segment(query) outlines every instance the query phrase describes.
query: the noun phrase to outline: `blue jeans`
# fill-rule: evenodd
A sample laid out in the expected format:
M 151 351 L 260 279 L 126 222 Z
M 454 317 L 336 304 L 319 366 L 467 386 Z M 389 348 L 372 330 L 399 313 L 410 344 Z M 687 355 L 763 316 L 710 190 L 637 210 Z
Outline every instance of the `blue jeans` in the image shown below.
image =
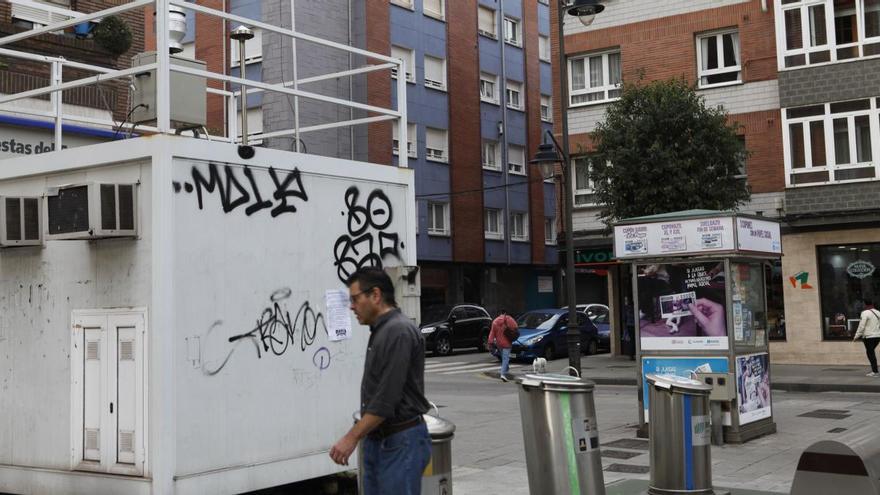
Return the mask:
M 367 437 L 362 441 L 363 455 L 363 481 L 364 495 L 421 495 L 421 481 L 422 475 L 430 460 L 431 454 L 431 442 L 426 425 L 422 423 L 382 439 Z
M 511 352 L 511 348 L 500 348 L 501 356 L 501 363 L 500 376 L 506 376 L 509 370 L 509 364 Z

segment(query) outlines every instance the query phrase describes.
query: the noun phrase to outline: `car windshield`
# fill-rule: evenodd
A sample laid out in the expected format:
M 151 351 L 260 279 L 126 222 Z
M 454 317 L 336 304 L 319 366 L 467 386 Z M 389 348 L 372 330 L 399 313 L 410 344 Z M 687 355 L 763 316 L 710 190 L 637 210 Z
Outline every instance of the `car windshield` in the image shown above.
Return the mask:
M 542 330 L 548 330 L 552 328 L 562 313 L 557 313 L 537 311 L 528 312 L 520 316 L 517 321 L 517 325 L 521 328 L 537 329 Z
M 422 323 L 434 323 L 446 320 L 451 310 L 451 306 L 431 306 L 422 311 Z

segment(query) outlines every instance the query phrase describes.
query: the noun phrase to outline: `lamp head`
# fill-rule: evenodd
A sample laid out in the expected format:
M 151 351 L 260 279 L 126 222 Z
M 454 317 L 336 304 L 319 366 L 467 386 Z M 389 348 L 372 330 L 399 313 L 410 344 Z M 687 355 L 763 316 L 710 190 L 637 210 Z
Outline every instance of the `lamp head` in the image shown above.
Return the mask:
M 244 25 L 241 25 L 230 32 L 230 38 L 237 41 L 244 41 L 252 39 L 254 35 L 253 31 Z
M 596 15 L 602 12 L 605 7 L 596 0 L 573 0 L 569 6 L 567 12 L 569 15 L 577 17 L 584 26 L 589 26 L 594 20 Z
M 550 143 L 543 143 L 538 146 L 538 151 L 535 156 L 529 163 L 540 167 L 542 177 L 546 179 L 552 178 L 555 170 L 555 165 L 561 161 L 556 149 L 554 145 Z

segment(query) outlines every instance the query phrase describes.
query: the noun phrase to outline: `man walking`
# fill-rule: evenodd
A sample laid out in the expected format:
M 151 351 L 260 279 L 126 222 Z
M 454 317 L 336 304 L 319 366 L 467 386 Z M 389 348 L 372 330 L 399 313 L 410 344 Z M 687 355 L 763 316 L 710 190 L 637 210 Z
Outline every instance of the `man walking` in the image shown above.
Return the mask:
M 500 378 L 504 383 L 509 381 L 508 373 L 512 342 L 518 338 L 518 327 L 514 319 L 508 315 L 503 308 L 498 316 L 493 320 L 487 343 L 490 349 L 493 345 L 497 348 L 501 356 Z
M 862 337 L 865 346 L 868 359 L 871 367 L 871 372 L 866 376 L 875 377 L 880 377 L 880 373 L 878 373 L 878 365 L 875 351 L 880 341 L 880 312 L 874 306 L 872 300 L 864 300 L 865 308 L 860 315 L 860 322 L 854 337 L 854 341 Z
M 329 455 L 336 464 L 346 465 L 358 442 L 362 441 L 363 457 L 364 495 L 417 495 L 421 493 L 421 476 L 430 459 L 431 441 L 422 415 L 428 411 L 430 405 L 424 396 L 424 342 L 417 328 L 397 307 L 391 278 L 380 268 L 363 268 L 351 275 L 347 282 L 350 295 L 350 307 L 360 323 L 371 327 L 361 386 L 361 418 L 331 449 Z

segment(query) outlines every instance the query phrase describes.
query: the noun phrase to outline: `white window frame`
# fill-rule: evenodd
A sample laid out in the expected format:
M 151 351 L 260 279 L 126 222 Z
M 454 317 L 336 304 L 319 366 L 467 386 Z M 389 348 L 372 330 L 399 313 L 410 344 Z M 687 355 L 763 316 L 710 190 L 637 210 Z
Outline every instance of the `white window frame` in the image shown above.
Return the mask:
M 620 90 L 622 84 L 610 84 L 610 75 L 609 56 L 613 54 L 621 54 L 619 48 L 614 50 L 585 54 L 574 57 L 570 57 L 567 62 L 568 66 L 568 83 L 570 104 L 569 108 L 607 103 L 619 99 L 619 96 L 609 96 L 611 91 Z M 603 85 L 594 87 L 590 86 L 589 75 L 589 58 L 602 56 L 602 65 Z M 584 60 L 584 67 L 585 87 L 582 89 L 573 89 L 573 64 Z M 597 92 L 602 92 L 604 97 L 597 100 L 574 103 L 575 97 Z M 622 72 L 622 55 L 620 57 Z
M 423 5 L 423 9 L 424 15 L 440 20 L 445 20 L 445 16 L 446 0 L 436 0 L 441 10 L 437 11 L 428 8 L 427 3 L 428 0 L 424 0 Z
M 97 472 L 122 475 L 141 476 L 149 472 L 148 459 L 149 420 L 148 413 L 148 339 L 146 334 L 148 326 L 146 308 L 127 308 L 123 309 L 103 309 L 75 310 L 71 312 L 70 383 L 71 398 L 70 433 L 70 470 Z M 119 346 L 110 344 L 118 342 L 121 328 L 133 329 L 134 361 L 132 370 L 135 387 L 133 410 L 134 414 L 133 451 L 130 463 L 118 462 L 119 424 L 121 413 L 119 409 Z M 87 409 L 85 390 L 88 371 L 86 367 L 87 344 L 89 340 L 97 343 L 98 368 L 93 368 L 100 379 L 96 408 L 92 410 L 99 416 L 98 459 L 90 460 L 84 444 Z M 99 340 L 89 339 L 94 334 L 99 335 Z M 109 407 L 111 403 L 115 406 L 112 414 Z
M 436 90 L 443 91 L 447 91 L 446 59 L 428 55 L 424 55 L 425 69 L 425 76 L 424 81 L 425 87 Z M 437 62 L 440 66 L 440 78 L 429 77 L 428 68 L 429 61 Z
M 596 205 L 596 201 L 591 200 L 578 203 L 578 195 L 594 195 L 593 183 L 591 179 L 588 178 L 587 183 L 587 187 L 578 189 L 577 180 L 577 167 L 586 166 L 589 174 L 590 164 L 590 155 L 583 155 L 579 156 L 571 157 L 572 176 L 571 193 L 574 207 L 587 207 Z
M 70 10 L 70 1 L 62 2 L 52 2 L 37 0 L 32 0 L 32 4 L 39 4 L 39 8 L 15 2 L 10 2 L 10 13 L 12 22 L 19 21 L 31 23 L 33 29 L 44 27 L 50 24 L 68 20 L 78 15 L 75 11 Z
M 427 209 L 426 230 L 428 235 L 435 236 L 443 236 L 447 237 L 451 235 L 450 217 L 449 212 L 450 210 L 448 202 L 437 202 L 429 201 L 427 204 Z M 435 208 L 442 208 L 441 215 L 444 224 L 439 228 L 437 226 L 434 222 L 436 218 L 435 213 Z
M 526 175 L 525 162 L 525 147 L 520 145 L 512 144 L 508 144 L 507 155 L 507 165 L 509 174 L 520 175 Z
M 539 60 L 550 63 L 551 61 L 551 45 L 550 36 L 540 35 L 538 37 L 539 50 L 538 51 L 539 56 Z
M 545 122 L 551 123 L 553 122 L 552 103 L 552 97 L 548 95 L 543 95 L 542 93 L 541 98 L 540 110 L 541 116 L 541 120 Z
M 258 28 L 252 29 L 254 36 L 253 38 L 247 41 L 245 53 L 245 66 L 252 64 L 262 62 L 263 58 L 262 47 L 262 29 Z M 237 44 L 230 48 L 230 67 L 239 67 L 239 52 Z
M 414 10 L 414 6 L 412 0 L 390 0 L 390 3 L 409 10 Z
M 820 115 L 795 118 L 789 118 L 787 109 L 782 109 L 783 146 L 786 186 L 792 188 L 829 184 L 880 181 L 880 106 L 876 97 L 870 99 L 870 109 L 835 113 L 831 113 L 831 103 L 819 104 L 824 107 L 824 112 Z M 870 128 L 871 148 L 871 162 L 857 162 L 857 137 L 855 132 L 855 117 L 867 116 Z M 850 158 L 850 164 L 836 164 L 834 132 L 834 120 L 846 118 L 848 127 L 848 150 Z M 823 122 L 825 160 L 826 166 L 812 166 L 812 139 L 810 122 Z M 791 146 L 792 140 L 790 124 L 802 124 L 805 167 L 794 168 L 792 162 Z M 827 181 L 796 184 L 792 183 L 792 175 L 803 174 L 814 172 L 828 172 Z M 836 172 L 848 170 L 874 168 L 874 177 L 851 179 L 836 179 Z
M 507 80 L 505 87 L 506 104 L 507 108 L 519 111 L 523 111 L 525 106 L 525 96 L 523 90 L 523 84 L 517 81 Z
M 478 5 L 478 34 L 487 37 L 491 39 L 497 40 L 497 11 L 493 9 L 480 5 Z M 481 12 L 485 11 L 492 13 L 492 30 L 490 31 L 485 30 L 480 24 Z
M 502 171 L 501 160 L 501 151 L 500 142 L 496 140 L 484 139 L 483 138 L 481 146 L 482 164 L 483 169 L 497 171 Z M 493 149 L 491 153 L 488 152 L 488 146 L 493 146 Z M 488 162 L 487 159 L 491 154 L 492 163 Z
M 502 209 L 490 208 L 484 208 L 484 238 L 492 240 L 502 240 L 505 238 L 504 231 L 504 217 Z M 496 217 L 498 229 L 497 231 L 489 231 L 490 220 L 490 215 L 495 215 Z
M 408 157 L 413 158 L 418 158 L 417 147 L 417 125 L 414 123 L 407 123 L 408 131 Z M 399 141 L 398 137 L 399 133 L 398 124 L 397 120 L 392 120 L 392 151 L 393 155 L 398 155 L 399 151 Z
M 448 161 L 448 131 L 445 129 L 426 127 L 426 160 L 447 163 Z M 431 138 L 431 134 L 435 134 L 438 133 L 442 133 L 440 137 L 442 141 L 442 147 L 438 148 L 430 145 L 435 141 Z
M 499 92 L 498 77 L 497 75 L 484 72 L 481 72 L 480 77 L 480 97 L 481 101 L 497 105 L 499 104 L 498 98 Z M 492 84 L 493 94 L 491 100 L 483 91 L 483 81 Z
M 527 212 L 510 212 L 510 235 L 511 241 L 518 242 L 525 242 L 529 241 L 529 217 Z M 518 222 L 521 222 L 522 232 L 515 232 Z
M 509 44 L 515 46 L 520 47 L 522 42 L 521 20 L 508 16 L 504 16 L 503 29 L 504 37 L 504 41 Z
M 838 44 L 836 38 L 834 8 L 834 0 L 801 0 L 801 1 L 783 5 L 781 2 L 774 2 L 775 8 L 776 37 L 778 70 L 792 70 L 805 67 L 877 57 L 880 53 L 872 55 L 865 55 L 865 46 L 880 43 L 880 35 L 866 38 L 864 0 L 855 0 L 857 36 L 858 41 Z M 811 37 L 809 9 L 819 5 L 825 6 L 825 21 L 826 43 L 822 45 L 810 46 Z M 801 34 L 801 48 L 788 50 L 786 44 L 785 19 L 785 13 L 791 10 L 800 10 Z M 838 48 L 857 47 L 857 56 L 838 60 Z M 828 61 L 810 63 L 809 58 L 811 53 L 826 51 L 830 52 Z M 804 63 L 790 67 L 785 67 L 785 57 L 804 55 Z
M 545 245 L 556 245 L 557 243 L 556 221 L 555 217 L 545 217 L 544 231 L 545 235 L 544 234 L 545 240 L 544 238 Z
M 731 85 L 742 84 L 742 58 L 739 34 L 737 29 L 726 30 L 700 34 L 696 36 L 696 48 L 697 80 L 699 88 L 703 89 L 727 86 Z M 702 40 L 715 37 L 716 41 L 716 54 L 719 65 L 723 65 L 724 61 L 723 44 L 723 37 L 726 35 L 733 35 L 733 42 L 735 54 L 738 63 L 734 66 L 721 67 L 714 69 L 705 69 L 702 67 L 703 61 L 703 55 Z M 702 78 L 717 75 L 727 74 L 736 72 L 737 76 L 736 80 L 716 83 L 702 83 Z
M 391 57 L 402 59 L 405 67 L 406 67 L 406 81 L 409 83 L 415 83 L 415 53 L 413 49 L 404 47 L 397 45 L 392 45 L 391 50 Z M 397 67 L 392 67 L 391 74 L 392 80 L 397 78 Z

